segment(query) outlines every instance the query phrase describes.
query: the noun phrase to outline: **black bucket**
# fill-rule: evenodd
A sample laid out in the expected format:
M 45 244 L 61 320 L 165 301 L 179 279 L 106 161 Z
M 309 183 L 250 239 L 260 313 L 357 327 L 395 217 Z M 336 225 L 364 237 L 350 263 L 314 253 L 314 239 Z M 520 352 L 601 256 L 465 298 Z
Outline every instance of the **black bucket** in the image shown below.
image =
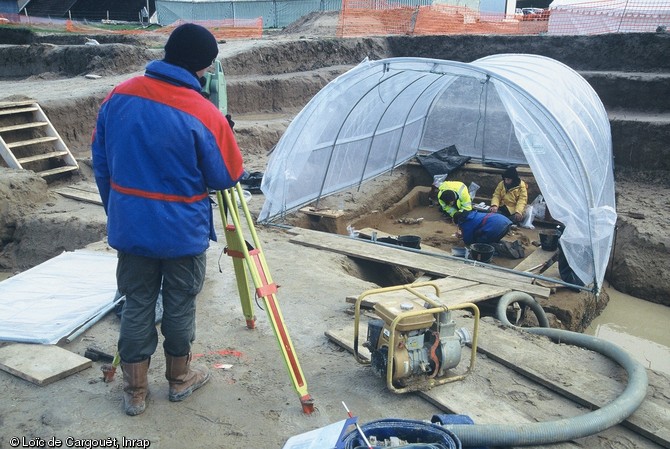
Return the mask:
M 543 230 L 539 232 L 541 248 L 546 251 L 556 251 L 558 247 L 558 242 L 561 234 L 559 230 L 553 229 Z
M 412 235 L 402 235 L 397 237 L 398 243 L 399 241 L 400 246 L 418 249 L 420 249 L 421 236 Z
M 382 237 L 375 240 L 378 242 L 395 245 L 400 245 L 399 241 L 397 239 L 390 237 Z
M 470 245 L 469 250 L 469 259 L 479 261 L 485 263 L 489 263 L 494 253 L 495 249 L 492 245 L 480 243 L 475 243 Z

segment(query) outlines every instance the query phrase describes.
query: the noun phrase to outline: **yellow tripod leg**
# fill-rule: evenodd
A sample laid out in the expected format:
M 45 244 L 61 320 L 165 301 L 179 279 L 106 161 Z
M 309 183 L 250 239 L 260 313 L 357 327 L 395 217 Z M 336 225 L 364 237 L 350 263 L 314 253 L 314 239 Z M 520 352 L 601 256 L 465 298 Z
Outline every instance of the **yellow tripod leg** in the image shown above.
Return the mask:
M 229 240 L 227 232 L 227 242 L 235 244 L 235 250 L 242 252 L 256 289 L 256 295 L 263 299 L 265 307 L 293 385 L 300 398 L 302 408 L 304 413 L 311 414 L 314 410 L 314 402 L 307 390 L 306 382 L 275 295 L 277 288 L 276 284 L 272 281 L 249 210 L 243 196 L 241 186 L 238 184 L 232 188 L 217 194 L 222 196 L 230 213 L 232 224 L 227 224 L 224 210 L 222 209 L 222 215 L 226 229 L 230 228 L 232 234 Z M 243 236 L 237 204 L 242 208 L 250 232 L 252 236 L 253 248 L 249 249 Z M 236 275 L 238 275 L 238 289 L 242 292 L 241 280 L 236 267 Z M 246 271 L 244 274 L 245 294 L 248 295 Z M 246 301 L 251 308 L 251 300 L 242 299 L 243 307 Z M 222 208 L 222 202 L 219 198 L 220 207 Z
M 232 257 L 239 295 L 243 312 L 246 322 L 247 328 L 251 329 L 255 328 L 256 317 L 253 311 L 252 299 L 249 287 L 249 281 L 244 264 L 245 260 L 243 249 L 246 245 L 241 233 L 234 225 L 227 222 L 226 209 L 225 211 L 223 194 L 219 191 L 217 195 L 221 217 L 224 225 L 224 229 L 227 246 L 226 253 Z M 227 207 L 231 214 L 238 214 L 238 209 Z

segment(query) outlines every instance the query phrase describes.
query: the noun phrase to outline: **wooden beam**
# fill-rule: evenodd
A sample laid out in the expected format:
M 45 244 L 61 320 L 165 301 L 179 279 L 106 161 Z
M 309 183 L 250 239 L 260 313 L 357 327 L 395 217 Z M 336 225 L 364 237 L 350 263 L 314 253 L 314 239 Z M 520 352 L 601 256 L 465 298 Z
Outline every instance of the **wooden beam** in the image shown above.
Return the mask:
M 477 285 L 477 282 L 454 278 L 443 278 L 431 281 L 436 283 L 440 289 L 441 293 L 446 293 L 463 288 Z M 395 295 L 402 294 L 404 295 L 408 292 L 387 292 L 364 298 L 360 306 L 366 308 L 371 308 L 381 299 L 388 297 L 394 297 Z M 359 296 L 346 296 L 346 302 L 354 304 Z M 426 286 L 418 289 L 421 293 L 435 291 L 430 287 Z
M 467 162 L 464 166 L 460 167 L 460 170 L 480 172 L 484 172 L 498 174 L 502 174 L 505 169 L 491 166 L 487 166 L 480 163 Z M 520 176 L 533 176 L 532 172 L 528 166 L 516 166 L 517 172 Z
M 66 186 L 59 188 L 53 189 L 53 191 L 65 197 L 81 201 L 99 205 L 103 205 L 102 200 L 98 192 L 90 192 L 85 190 L 74 188 L 70 186 Z
M 403 250 L 405 249 L 376 244 L 369 241 L 315 231 L 304 230 L 301 234 L 290 239 L 291 242 L 302 245 L 332 251 L 338 253 L 373 261 L 406 267 L 441 277 L 452 277 L 469 280 L 492 285 L 504 285 L 509 288 L 543 298 L 548 298 L 550 294 L 550 289 L 530 284 L 533 279 L 505 271 L 500 271 L 490 268 L 472 265 L 467 261 L 456 258 L 439 257 L 425 253 Z
M 498 286 L 487 284 L 480 284 L 473 281 L 451 278 L 445 278 L 432 281 L 440 288 L 440 293 L 439 302 L 448 306 L 453 306 L 465 303 L 477 303 L 490 299 L 499 297 L 513 290 L 506 286 Z M 406 290 L 399 290 L 394 292 L 385 292 L 369 296 L 363 299 L 361 307 L 371 308 L 377 303 L 384 300 L 395 299 L 412 299 L 417 297 Z M 434 294 L 434 289 L 428 285 L 415 289 L 420 293 L 428 295 Z M 355 297 L 347 297 L 347 302 L 355 303 L 357 298 Z M 441 288 L 445 284 L 451 285 L 449 287 Z M 457 284 L 463 285 L 456 287 Z
M 519 264 L 514 267 L 515 270 L 520 271 L 535 271 L 530 268 L 539 268 L 552 258 L 556 253 L 556 251 L 546 251 L 540 248 L 537 248 L 528 256 L 522 260 Z

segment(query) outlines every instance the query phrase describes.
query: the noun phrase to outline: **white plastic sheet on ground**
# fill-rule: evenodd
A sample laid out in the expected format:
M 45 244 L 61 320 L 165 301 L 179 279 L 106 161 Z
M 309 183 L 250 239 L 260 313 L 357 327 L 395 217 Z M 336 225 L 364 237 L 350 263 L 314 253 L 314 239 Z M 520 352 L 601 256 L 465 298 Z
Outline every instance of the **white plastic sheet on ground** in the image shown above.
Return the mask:
M 0 282 L 0 341 L 8 341 L 28 343 L 55 344 L 69 335 L 113 303 L 117 291 L 116 276 L 116 254 L 89 251 L 66 252 L 39 265 Z
M 607 114 L 598 96 L 580 75 L 560 62 L 538 55 L 502 54 L 486 57 L 470 63 L 421 58 L 392 58 L 376 61 L 365 61 L 326 85 L 292 121 L 270 157 L 261 188 L 266 198 L 258 222 L 269 221 L 330 194 L 352 187 L 405 163 L 419 152 L 433 152 L 454 144 L 462 155 L 489 161 L 529 165 L 532 170 L 553 217 L 566 226 L 561 242 L 570 265 L 583 282 L 601 287 L 611 248 L 616 220 L 611 135 Z

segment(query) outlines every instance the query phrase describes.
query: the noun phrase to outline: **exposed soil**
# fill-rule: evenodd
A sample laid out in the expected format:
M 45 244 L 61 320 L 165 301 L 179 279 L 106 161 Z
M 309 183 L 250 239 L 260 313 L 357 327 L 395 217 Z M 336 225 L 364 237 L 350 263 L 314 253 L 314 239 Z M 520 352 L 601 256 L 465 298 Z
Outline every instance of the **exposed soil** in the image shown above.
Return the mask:
M 379 286 L 379 278 L 368 273 L 381 269 L 344 256 L 294 245 L 282 228 L 269 226 L 258 229 L 273 280 L 280 286 L 278 297 L 318 410 L 309 418 L 302 414 L 264 311 L 257 307 L 258 329 L 246 330 L 232 267 L 223 251 L 224 241 L 213 243 L 208 253 L 209 275 L 198 304 L 198 335 L 193 350 L 210 368 L 217 363 L 233 364 L 230 370 L 213 369 L 212 382 L 183 404 L 168 403 L 163 357 L 159 350 L 151 363 L 149 409 L 137 419 L 122 414 L 120 374 L 113 383 L 102 383 L 99 365 L 42 388 L 0 371 L 0 387 L 5 391 L 0 416 L 0 449 L 12 436 L 105 438 L 121 436 L 150 439 L 152 447 L 179 448 L 188 440 L 193 447 L 240 447 L 279 448 L 289 436 L 344 419 L 343 401 L 364 420 L 393 416 L 423 420 L 441 411 L 415 395 L 393 395 L 384 389 L 383 382 L 322 336 L 327 329 L 352 325 L 345 298 Z M 30 47 L 30 54 L 0 52 L 0 100 L 38 99 L 54 124 L 66 124 L 62 136 L 81 163 L 80 174 L 49 184 L 30 172 L 0 168 L 0 271 L 12 272 L 28 269 L 61 252 L 90 246 L 99 251 L 114 251 L 105 245 L 105 214 L 100 206 L 67 199 L 53 191 L 54 186 L 92 180 L 88 142 L 99 103 L 114 85 L 140 71 L 146 60 L 159 56 L 163 36 L 152 36 L 146 41 L 128 41 L 110 46 L 104 53 L 92 53 L 86 45 L 58 47 L 67 42 L 53 41 Z M 264 170 L 269 151 L 301 105 L 298 92 L 283 92 L 264 75 L 298 76 L 290 63 L 303 51 L 313 51 L 316 59 L 331 59 L 323 70 L 323 62 L 300 70 L 311 70 L 297 90 L 314 92 L 347 67 L 358 50 L 373 57 L 384 54 L 388 44 L 376 39 L 355 40 L 336 48 L 331 39 L 323 39 L 315 48 L 310 41 L 335 35 L 336 13 L 310 15 L 285 30 L 258 41 L 229 41 L 219 47 L 229 79 L 231 102 L 237 101 L 236 129 L 249 171 Z M 670 233 L 667 206 L 670 202 L 669 178 L 640 172 L 617 174 L 619 230 L 610 280 L 619 290 L 662 303 L 668 301 L 670 286 L 667 269 Z M 325 199 L 324 207 L 345 205 L 345 224 L 358 220 L 368 211 L 390 207 L 415 185 L 428 185 L 417 167 L 398 170 L 366 184 L 361 189 Z M 607 302 L 606 296 L 597 299 L 561 289 L 544 306 L 553 316 L 553 325 L 582 331 Z M 120 322 L 112 313 L 65 348 L 81 355 L 91 345 L 113 354 Z M 457 244 L 451 224 L 427 218 L 433 211 L 421 210 L 414 213 L 426 219 L 422 242 L 446 250 Z M 383 230 L 392 234 L 416 234 L 416 226 L 389 221 Z M 243 98 L 243 83 L 270 88 L 253 98 Z M 530 251 L 537 235 L 521 229 L 518 236 Z M 298 215 L 288 218 L 287 224 L 309 225 L 309 217 Z M 254 195 L 249 205 L 254 214 L 260 210 L 263 195 Z M 496 259 L 496 263 L 512 267 L 517 261 Z M 288 42 L 279 55 L 271 48 Z M 89 73 L 103 75 L 99 80 L 82 77 Z M 625 212 L 644 213 L 644 219 L 634 218 Z M 388 275 L 397 282 L 403 274 L 395 272 Z

